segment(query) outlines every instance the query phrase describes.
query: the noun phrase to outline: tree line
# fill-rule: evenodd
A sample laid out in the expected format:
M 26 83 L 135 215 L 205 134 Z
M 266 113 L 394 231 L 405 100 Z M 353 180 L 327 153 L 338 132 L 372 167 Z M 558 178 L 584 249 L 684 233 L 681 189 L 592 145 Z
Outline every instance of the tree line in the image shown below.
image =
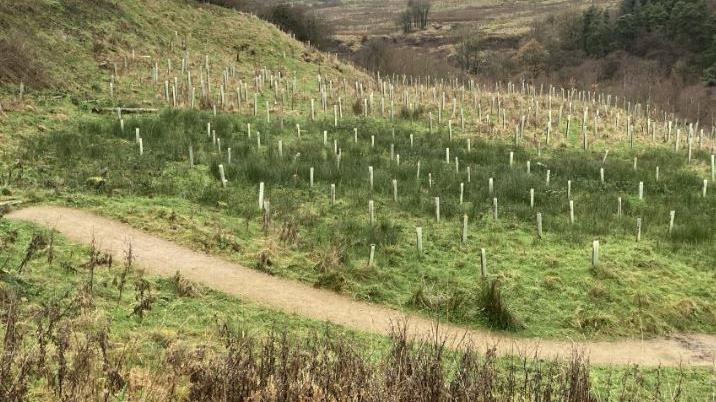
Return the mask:
M 678 62 L 685 63 L 687 68 L 699 75 L 709 84 L 716 85 L 716 16 L 705 0 L 623 0 L 615 10 L 593 6 L 572 18 L 561 19 L 565 25 L 555 38 L 548 38 L 543 30 L 536 29 L 534 39 L 546 46 L 546 50 L 558 55 L 571 52 L 577 53 L 577 59 L 590 58 L 601 58 L 618 51 L 623 51 L 631 55 L 657 60 L 667 69 L 672 67 Z
M 408 0 L 406 9 L 398 16 L 398 24 L 402 29 L 404 33 L 411 32 L 415 30 L 423 30 L 427 28 L 429 12 L 430 12 L 431 4 L 430 0 Z

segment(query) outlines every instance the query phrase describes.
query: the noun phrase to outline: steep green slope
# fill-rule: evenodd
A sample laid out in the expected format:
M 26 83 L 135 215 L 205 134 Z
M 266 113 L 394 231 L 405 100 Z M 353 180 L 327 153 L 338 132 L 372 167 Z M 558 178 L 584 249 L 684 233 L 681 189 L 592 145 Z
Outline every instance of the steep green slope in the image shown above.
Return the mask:
M 163 71 L 167 62 L 163 55 L 170 50 L 188 50 L 193 61 L 198 63 L 208 55 L 213 66 L 235 65 L 239 75 L 263 68 L 299 73 L 303 76 L 320 73 L 325 76 L 358 75 L 356 70 L 305 46 L 279 30 L 255 17 L 219 7 L 178 0 L 125 1 L 97 0 L 19 0 L 0 3 L 0 28 L 4 34 L 0 40 L 0 89 L 6 92 L 18 92 L 22 81 L 27 91 L 46 89 L 64 94 L 69 93 L 84 99 L 103 99 L 107 94 L 107 85 L 116 70 L 120 83 L 128 70 L 138 64 L 144 66 L 142 73 L 133 78 L 149 80 L 151 66 L 157 62 Z M 124 96 L 150 101 L 137 85 Z

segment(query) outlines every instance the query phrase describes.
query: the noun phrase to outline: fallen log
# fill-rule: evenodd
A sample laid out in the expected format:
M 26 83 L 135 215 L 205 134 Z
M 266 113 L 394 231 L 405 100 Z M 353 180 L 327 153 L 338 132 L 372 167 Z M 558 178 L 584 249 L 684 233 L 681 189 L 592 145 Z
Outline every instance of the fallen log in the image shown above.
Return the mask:
M 126 113 L 130 114 L 133 113 L 154 113 L 159 112 L 159 108 L 125 108 L 121 107 L 111 108 L 100 108 L 96 107 L 91 110 L 95 113 Z

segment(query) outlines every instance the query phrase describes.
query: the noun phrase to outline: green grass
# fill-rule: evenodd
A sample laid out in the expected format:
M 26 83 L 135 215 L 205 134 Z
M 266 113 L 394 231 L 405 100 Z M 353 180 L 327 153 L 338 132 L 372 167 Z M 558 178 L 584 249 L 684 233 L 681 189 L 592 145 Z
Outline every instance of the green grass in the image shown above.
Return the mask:
M 52 235 L 44 229 L 0 219 L 0 243 L 3 253 L 0 263 L 0 292 L 4 300 L 8 292 L 16 292 L 21 301 L 23 316 L 28 319 L 21 323 L 20 332 L 32 331 L 33 316 L 46 309 L 58 308 L 67 315 L 57 323 L 59 328 L 73 327 L 79 344 L 83 333 L 90 334 L 106 331 L 110 335 L 112 360 L 123 358 L 122 375 L 131 382 L 124 392 L 135 393 L 147 388 L 159 385 L 168 359 L 179 350 L 193 350 L 205 353 L 220 352 L 226 327 L 250 337 L 264 339 L 271 334 L 285 334 L 296 342 L 313 342 L 317 339 L 339 339 L 349 343 L 358 356 L 371 364 L 387 360 L 391 342 L 388 338 L 346 330 L 340 327 L 266 309 L 208 289 L 195 287 L 199 291 L 189 296 L 182 296 L 176 283 L 170 279 L 148 278 L 139 271 L 131 269 L 123 296 L 119 298 L 118 282 L 123 270 L 123 261 L 114 261 L 111 267 L 100 265 L 94 270 L 93 292 L 86 291 L 90 276 L 88 265 L 90 248 L 73 244 L 58 235 L 53 236 L 52 263 L 48 261 L 49 247 L 40 247 L 20 274 L 18 268 L 33 237 L 40 234 L 47 243 Z M 713 392 L 714 382 L 713 370 L 707 368 L 667 369 L 627 367 L 595 367 L 590 369 L 594 395 L 608 401 L 623 389 L 637 400 L 641 398 L 655 398 L 658 383 L 662 397 L 667 397 L 681 384 L 681 400 L 703 400 Z M 131 313 L 137 303 L 137 283 L 146 279 L 154 302 L 142 319 Z M 533 370 L 550 363 L 527 361 L 518 356 L 497 359 L 498 375 L 508 375 L 512 368 L 527 365 Z M 55 400 L 43 379 L 30 382 L 30 394 L 34 400 Z M 448 379 L 455 375 L 453 371 L 460 363 L 460 354 L 449 350 L 442 359 Z M 177 393 L 186 397 L 186 383 Z M 25 336 L 27 345 L 31 345 L 34 338 Z M 49 358 L 55 359 L 51 348 Z
M 263 22 L 254 16 L 200 3 L 175 0 L 128 1 L 116 2 L 105 0 L 89 2 L 78 0 L 55 1 L 49 0 L 20 0 L 0 5 L 0 20 L 9 39 L 16 42 L 24 52 L 33 55 L 33 67 L 42 70 L 43 80 L 34 82 L 21 74 L 0 74 L 0 93 L 17 93 L 21 79 L 25 81 L 26 95 L 59 95 L 70 97 L 77 105 L 114 104 L 109 95 L 109 81 L 117 64 L 116 98 L 138 105 L 154 103 L 160 99 L 151 86 L 136 84 L 150 81 L 150 69 L 159 62 L 162 82 L 180 75 L 184 44 L 190 51 L 190 68 L 197 79 L 205 56 L 209 56 L 211 69 L 217 80 L 226 66 L 235 65 L 237 74 L 245 76 L 263 68 L 299 74 L 307 80 L 299 83 L 303 88 L 315 85 L 313 79 L 318 72 L 328 77 L 361 76 L 352 66 L 336 62 L 292 39 L 274 26 Z M 172 70 L 168 69 L 167 59 L 172 60 Z
M 124 267 L 124 261 L 115 261 L 111 267 L 104 265 L 95 268 L 92 309 L 96 327 L 109 327 L 115 341 L 135 347 L 137 354 L 132 357 L 137 363 L 147 359 L 154 364 L 160 363 L 149 358 L 174 342 L 185 342 L 190 345 L 210 345 L 220 343 L 219 334 L 222 326 L 227 325 L 251 335 L 262 337 L 271 332 L 287 331 L 296 336 L 306 337 L 311 334 L 322 333 L 349 337 L 367 350 L 385 348 L 385 340 L 373 335 L 361 334 L 337 326 L 267 309 L 209 289 L 194 285 L 198 290 L 196 295 L 185 297 L 181 296 L 173 279 L 147 277 L 136 267 L 129 271 L 123 295 L 119 298 L 119 283 Z M 63 305 L 91 281 L 88 266 L 90 247 L 81 247 L 67 241 L 59 235 L 54 235 L 53 262 L 48 261 L 48 247 L 41 247 L 21 273 L 18 269 L 33 235 L 41 234 L 47 244 L 51 235 L 47 230 L 40 230 L 28 224 L 0 220 L 0 243 L 3 253 L 0 263 L 1 286 L 6 290 L 13 290 L 32 306 Z M 150 282 L 150 292 L 156 300 L 143 319 L 131 313 L 137 302 L 137 283 L 141 278 Z
M 156 117 L 126 120 L 124 133 L 116 121 L 98 118 L 80 119 L 77 126 L 26 142 L 25 159 L 33 166 L 24 179 L 28 188 L 45 188 L 37 196 L 108 215 L 197 249 L 218 253 L 248 266 L 349 294 L 355 298 L 441 317 L 458 324 L 498 329 L 480 301 L 479 249 L 487 249 L 489 275 L 500 280 L 503 299 L 519 324 L 512 331 L 524 336 L 595 338 L 656 335 L 678 331 L 713 332 L 716 319 L 711 291 L 715 283 L 716 250 L 712 228 L 716 214 L 715 197 L 701 198 L 699 174 L 680 157 L 664 149 L 612 150 L 605 165 L 606 183 L 600 184 L 601 151 L 586 153 L 561 148 L 545 149 L 540 157 L 533 149 L 473 138 L 472 151 L 467 153 L 464 138 L 449 140 L 445 132 L 429 134 L 419 123 L 345 119 L 337 129 L 327 122 L 302 123 L 302 137 L 298 140 L 292 121 L 268 124 L 234 116 L 171 111 Z M 266 198 L 271 200 L 273 227 L 264 234 L 257 199 L 259 181 L 266 182 Z M 595 270 L 590 267 L 591 241 L 598 238 L 602 245 L 601 265 Z M 493 221 L 487 178 L 494 177 L 499 219 Z M 210 121 L 223 145 L 221 155 L 206 134 L 206 123 Z M 571 180 L 576 222 L 570 225 L 566 180 Z M 460 174 L 443 161 L 446 146 L 460 160 Z M 470 231 L 466 245 L 459 242 L 462 214 L 469 216 Z M 415 225 L 424 227 L 424 255 L 416 254 Z M 539 211 L 544 215 L 544 239 L 535 237 L 535 215 Z M 108 178 L 98 190 L 86 181 L 106 169 Z M 132 128 L 139 126 L 146 154 L 139 157 Z M 230 184 L 223 190 L 218 181 L 218 164 L 223 163 Z M 368 221 L 368 199 L 375 200 L 377 222 L 372 228 Z M 634 242 L 635 218 L 643 218 L 642 242 Z M 441 223 L 435 223 L 433 197 L 441 197 Z M 337 184 L 337 206 L 329 205 L 329 184 Z M 676 229 L 668 235 L 668 216 L 671 209 L 676 210 Z M 391 178 L 398 179 L 399 203 L 392 202 Z M 367 266 L 370 244 L 376 244 L 376 266 Z M 335 138 L 343 154 L 339 170 L 332 147 Z M 390 143 L 401 157 L 400 166 L 389 160 Z M 190 170 L 187 160 L 189 143 L 193 147 L 196 166 Z M 636 197 L 638 181 L 645 182 L 645 201 Z M 282 241 L 282 231 L 294 228 L 298 237 Z M 374 190 L 369 191 L 368 166 L 374 166 Z M 261 253 L 273 260 L 269 268 L 258 263 Z M 535 188 L 535 209 L 529 207 L 529 188 Z M 623 198 L 623 217 L 616 216 L 617 199 Z M 459 204 L 459 183 L 465 183 L 464 204 Z M 277 140 L 283 139 L 284 158 L 278 157 Z M 308 184 L 309 168 L 315 169 L 313 189 Z M 421 181 L 416 182 L 416 161 L 421 161 Z M 516 164 L 510 169 L 507 155 L 513 150 Z M 660 182 L 654 180 L 654 167 L 661 166 Z M 329 131 L 328 146 L 322 144 L 322 131 Z M 358 127 L 359 143 L 353 144 L 353 127 Z M 696 152 L 695 160 L 706 161 L 707 153 Z M 545 169 L 551 170 L 550 186 L 545 185 Z M 640 157 L 637 172 L 632 167 L 633 155 Z M 232 147 L 232 164 L 227 162 L 226 147 Z M 256 131 L 262 132 L 261 147 L 257 150 Z M 252 122 L 253 134 L 249 139 L 245 123 Z M 471 182 L 467 182 L 465 167 L 471 166 Z M 427 174 L 432 171 L 434 185 L 428 187 Z M 531 160 L 531 174 L 526 174 L 525 161 Z M 370 136 L 375 135 L 375 148 L 370 148 Z M 409 142 L 409 133 L 415 134 L 412 149 Z
M 535 100 L 527 94 L 500 94 L 508 121 L 503 130 L 492 93 L 479 91 L 481 112 L 492 116 L 478 121 L 468 93 L 441 85 L 439 89 L 465 106 L 466 130 L 458 130 L 458 117 L 453 116 L 454 140 L 447 139 L 447 110 L 440 125 L 428 90 L 418 96 L 425 102 L 416 113 L 404 112 L 399 98 L 407 87 L 395 86 L 396 119 L 346 117 L 334 129 L 331 109 L 341 95 L 346 116 L 359 95 L 351 93 L 352 79 L 359 79 L 380 105 L 378 85 L 353 68 L 307 48 L 259 20 L 223 9 L 172 0 L 107 2 L 24 0 L 0 8 L 0 22 L 10 38 L 21 41 L 47 79 L 45 84 L 27 81 L 25 101 L 16 100 L 18 79 L 0 82 L 0 98 L 5 114 L 0 113 L 0 197 L 19 197 L 31 203 L 55 203 L 91 210 L 185 245 L 281 276 L 328 288 L 353 297 L 477 328 L 491 328 L 529 337 L 597 339 L 656 335 L 680 331 L 714 333 L 716 316 L 712 290 L 716 285 L 715 193 L 711 182 L 709 197 L 700 198 L 701 181 L 708 175 L 707 152 L 698 148 L 690 165 L 685 162 L 685 138 L 679 155 L 648 141 L 641 117 L 633 117 L 638 141 L 632 150 L 621 129 L 610 128 L 614 114 L 626 121 L 623 109 L 605 110 L 599 135 L 590 139 L 590 152 L 582 152 L 578 118 L 585 104 L 575 103 L 571 131 L 564 137 L 567 109 L 548 146 L 544 144 L 544 118 L 529 117 L 526 135 L 519 147 L 511 144 L 515 121 L 532 110 Z M 310 338 L 314 332 L 351 341 L 375 361 L 389 348 L 386 339 L 267 310 L 203 288 L 199 297 L 180 297 L 172 281 L 146 277 L 156 301 L 143 321 L 130 314 L 135 305 L 135 273 L 122 302 L 117 300 L 116 267 L 98 269 L 89 326 L 108 327 L 116 343 L 127 349 L 137 367 L 161 368 L 168 344 L 218 345 L 222 323 L 262 336 L 277 328 L 300 338 Z M 58 239 L 56 261 L 50 266 L 39 255 L 21 275 L 15 271 L 35 228 L 0 220 L 2 287 L 20 291 L 31 309 L 65 301 L 67 291 L 79 290 L 87 282 L 87 250 Z M 223 69 L 237 67 L 229 85 L 227 113 L 166 111 L 152 117 L 125 117 L 124 133 L 115 118 L 88 114 L 92 106 L 165 106 L 162 81 L 179 75 L 180 91 L 186 91 L 180 69 L 183 40 L 187 40 L 195 86 L 205 56 L 210 55 L 215 92 Z M 657 377 L 672 385 L 684 380 L 687 401 L 713 397 L 713 370 L 690 368 L 680 380 L 676 370 L 647 369 L 625 380 L 646 399 L 652 399 Z M 486 248 L 490 279 L 499 281 L 502 301 L 515 324 L 506 329 L 498 311 L 490 310 L 487 283 L 479 275 L 479 248 Z M 597 393 L 601 392 L 632 368 L 596 368 L 591 372 Z M 264 182 L 273 213 L 271 230 L 263 232 L 257 200 L 258 182 Z M 253 119 L 253 79 L 263 74 L 266 87 L 259 95 L 258 118 Z M 601 266 L 595 270 L 589 266 L 592 239 L 602 241 Z M 492 196 L 487 192 L 487 178 L 494 177 L 500 219 L 491 219 Z M 567 180 L 572 180 L 577 223 L 568 223 Z M 239 79 L 248 84 L 247 100 L 235 105 L 231 94 Z M 210 122 L 223 143 L 221 155 L 206 136 L 206 122 Z M 319 73 L 328 92 L 328 112 L 321 111 L 317 81 Z M 419 257 L 414 246 L 416 224 L 424 227 L 424 253 Z M 460 244 L 461 215 L 468 214 L 471 228 L 466 245 Z M 460 160 L 460 173 L 444 163 L 445 147 Z M 535 212 L 544 214 L 544 239 L 535 238 Z M 115 62 L 119 67 L 114 100 L 107 89 Z M 640 244 L 633 241 L 636 217 L 645 220 Z M 598 180 L 604 149 L 609 149 L 604 186 Z M 133 128 L 139 127 L 146 153 L 139 158 Z M 368 224 L 367 203 L 376 202 L 377 224 Z M 315 98 L 319 122 L 309 122 L 309 100 Z M 160 64 L 160 82 L 152 83 L 149 72 L 154 61 Z M 220 188 L 218 164 L 227 168 L 228 188 Z M 441 223 L 434 222 L 434 196 L 441 197 Z M 338 204 L 329 205 L 329 184 L 337 184 Z M 340 170 L 331 146 L 334 138 L 343 152 Z M 676 228 L 668 235 L 668 211 L 676 210 Z M 370 244 L 376 244 L 376 266 L 367 266 Z M 392 202 L 391 179 L 398 179 L 399 203 Z M 375 189 L 368 189 L 368 165 L 375 167 Z M 427 111 L 435 117 L 435 133 L 427 133 Z M 193 147 L 197 166 L 188 169 L 188 145 Z M 645 183 L 646 200 L 636 199 L 638 181 Z M 390 143 L 400 155 L 400 167 L 389 158 Z M 624 217 L 615 216 L 617 197 L 623 197 Z M 536 189 L 536 209 L 529 209 L 529 188 Z M 275 93 L 270 82 L 280 71 L 283 80 Z M 315 187 L 308 188 L 309 168 L 315 168 Z M 459 183 L 465 183 L 465 203 L 459 205 Z M 272 124 L 264 123 L 266 101 L 271 109 Z M 284 157 L 278 158 L 277 141 L 283 139 Z M 515 152 L 515 166 L 508 167 L 508 152 Z M 417 160 L 421 160 L 421 181 L 415 179 Z M 302 139 L 295 137 L 295 123 L 302 125 Z M 354 126 L 358 128 L 359 144 L 352 144 Z M 551 186 L 545 186 L 546 168 L 551 170 Z M 232 147 L 232 164 L 226 160 L 226 147 Z M 328 147 L 322 144 L 322 131 L 328 131 Z M 256 131 L 261 132 L 261 149 L 256 148 Z M 283 89 L 296 77 L 297 89 Z M 656 165 L 661 168 L 661 181 L 654 179 Z M 426 182 L 429 171 L 435 181 L 431 189 Z M 246 124 L 252 123 L 253 137 L 247 137 Z M 466 152 L 466 138 L 471 138 L 473 151 Z M 632 170 L 633 157 L 639 157 L 638 170 Z M 528 159 L 533 169 L 529 176 L 524 169 Z M 468 184 L 465 167 L 471 166 L 471 180 Z M 215 94 L 202 107 L 218 102 Z M 554 118 L 561 100 L 555 95 Z M 96 178 L 106 171 L 101 187 Z M 547 98 L 537 98 L 544 110 Z
M 252 79 L 257 72 L 266 69 L 281 75 L 302 90 L 316 89 L 316 75 L 337 82 L 339 78 L 365 80 L 366 76 L 355 68 L 306 46 L 273 26 L 253 16 L 198 2 L 177 0 L 121 1 L 100 0 L 88 2 L 81 0 L 19 0 L 0 4 L 0 24 L 5 35 L 0 40 L 0 47 L 7 41 L 17 54 L 5 54 L 0 73 L 0 167 L 5 172 L 14 160 L 19 142 L 38 133 L 63 127 L 68 120 L 87 115 L 93 108 L 112 107 L 164 107 L 163 85 L 165 80 L 172 81 L 177 77 L 181 88 L 179 95 L 185 99 L 189 90 L 181 71 L 184 44 L 189 51 L 189 62 L 186 71 L 191 71 L 198 94 L 200 77 L 208 55 L 212 75 L 213 95 L 217 95 L 223 70 L 229 69 L 237 79 L 226 90 L 228 98 L 233 100 L 238 79 L 244 79 L 249 97 L 253 99 Z M 301 94 L 281 93 L 289 103 L 301 102 Z M 152 69 L 156 62 L 159 68 L 159 82 L 152 81 Z M 114 80 L 114 98 L 110 94 L 110 85 L 117 65 L 117 76 Z M 24 86 L 24 99 L 19 99 L 21 82 Z M 241 105 L 248 110 L 254 105 Z M 287 106 L 285 113 L 293 113 Z M 201 103 L 197 94 L 197 107 Z

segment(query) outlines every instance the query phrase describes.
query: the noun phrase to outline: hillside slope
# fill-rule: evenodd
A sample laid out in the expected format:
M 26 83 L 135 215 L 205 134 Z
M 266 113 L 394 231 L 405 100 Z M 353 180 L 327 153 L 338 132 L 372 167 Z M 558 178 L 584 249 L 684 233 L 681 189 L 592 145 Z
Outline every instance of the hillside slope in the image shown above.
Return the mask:
M 163 76 L 169 76 L 167 54 L 180 54 L 186 49 L 196 68 L 209 56 L 212 66 L 234 66 L 239 75 L 265 68 L 299 73 L 305 78 L 319 73 L 325 76 L 355 76 L 361 74 L 353 68 L 308 47 L 254 16 L 218 7 L 179 0 L 120 1 L 112 0 L 18 0 L 0 3 L 0 28 L 5 34 L 0 39 L 0 93 L 19 93 L 21 81 L 28 93 L 39 90 L 50 90 L 57 93 L 68 93 L 86 99 L 100 99 L 108 94 L 107 86 L 116 68 L 117 80 L 121 82 L 127 72 L 137 65 L 142 67 L 136 78 L 151 79 L 151 67 L 157 62 Z M 179 60 L 172 60 L 174 71 L 180 69 Z M 139 87 L 125 94 L 135 97 Z
M 250 99 L 256 77 L 264 73 L 268 80 L 275 74 L 293 80 L 293 87 L 305 90 L 317 87 L 315 76 L 335 81 L 339 77 L 347 80 L 368 78 L 354 67 L 303 44 L 274 26 L 254 16 L 215 6 L 180 0 L 19 0 L 0 2 L 0 80 L 0 151 L 4 153 L 0 165 L 16 161 L 11 156 L 21 140 L 62 126 L 82 113 L 100 107 L 165 107 L 167 103 L 164 95 L 164 83 L 177 82 L 179 94 L 184 100 L 180 106 L 187 106 L 188 76 L 194 77 L 193 84 L 198 98 L 205 80 L 214 98 L 196 99 L 198 108 L 217 101 L 220 84 L 226 84 L 229 97 L 242 79 L 249 88 L 245 92 Z M 231 71 L 231 81 L 222 76 Z M 297 94 L 293 91 L 288 94 L 294 101 Z

